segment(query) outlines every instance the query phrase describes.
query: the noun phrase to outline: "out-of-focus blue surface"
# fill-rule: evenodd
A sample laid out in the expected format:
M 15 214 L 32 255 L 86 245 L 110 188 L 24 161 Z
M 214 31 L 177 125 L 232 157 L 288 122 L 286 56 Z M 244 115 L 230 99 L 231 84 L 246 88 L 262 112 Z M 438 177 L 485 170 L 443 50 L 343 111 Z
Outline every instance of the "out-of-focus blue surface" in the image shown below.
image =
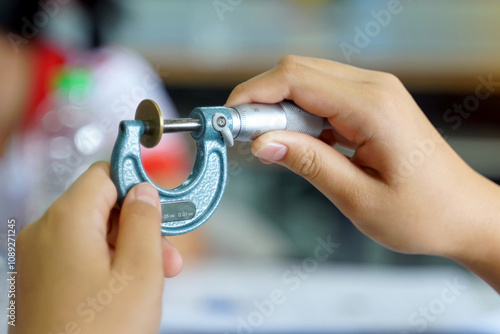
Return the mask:
M 493 290 L 480 280 L 464 271 L 452 268 L 369 266 L 344 265 L 325 262 L 316 259 L 316 266 L 312 266 L 311 258 L 292 261 L 279 261 L 268 259 L 260 261 L 210 260 L 187 268 L 179 277 L 166 280 L 162 328 L 165 333 L 351 333 L 498 333 L 500 329 L 500 302 Z M 279 292 L 279 299 L 272 295 Z

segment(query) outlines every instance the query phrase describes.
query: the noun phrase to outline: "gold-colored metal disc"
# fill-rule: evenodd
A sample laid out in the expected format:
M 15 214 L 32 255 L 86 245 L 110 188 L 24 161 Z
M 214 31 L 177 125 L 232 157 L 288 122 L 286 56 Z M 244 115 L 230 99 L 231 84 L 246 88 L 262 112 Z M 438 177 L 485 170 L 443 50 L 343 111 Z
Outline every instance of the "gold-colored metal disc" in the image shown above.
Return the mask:
M 156 102 L 150 99 L 146 99 L 141 102 L 138 106 L 136 110 L 135 116 L 135 120 L 139 120 L 144 122 L 145 126 L 145 131 L 140 140 L 141 144 L 145 147 L 150 148 L 155 147 L 160 141 L 162 137 L 163 131 L 163 117 L 160 109 Z

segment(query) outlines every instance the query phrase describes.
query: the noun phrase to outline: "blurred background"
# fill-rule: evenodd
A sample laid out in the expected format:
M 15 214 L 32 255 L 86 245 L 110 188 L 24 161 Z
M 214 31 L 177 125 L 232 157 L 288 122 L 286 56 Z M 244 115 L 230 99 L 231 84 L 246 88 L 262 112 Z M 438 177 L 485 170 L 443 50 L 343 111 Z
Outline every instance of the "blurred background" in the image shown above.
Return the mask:
M 89 57 L 89 48 L 120 48 L 118 54 L 134 54 L 122 67 L 101 75 L 120 77 L 130 64 L 144 71 L 143 60 L 149 62 L 149 69 L 137 74 L 134 82 L 140 82 L 151 70 L 162 80 L 153 97 L 163 100 L 166 116 L 186 116 L 197 106 L 222 105 L 234 86 L 272 67 L 286 54 L 321 57 L 366 68 L 394 73 L 401 79 L 422 109 L 451 145 L 473 168 L 498 184 L 500 177 L 500 2 L 492 0 L 419 1 L 303 0 L 144 0 L 140 1 L 122 0 L 102 12 L 100 29 L 96 30 L 88 10 L 76 3 L 60 4 L 37 38 L 79 59 Z M 361 235 L 336 208 L 308 183 L 281 167 L 264 165 L 251 155 L 249 143 L 237 143 L 229 152 L 229 183 L 221 204 L 213 218 L 201 228 L 185 236 L 171 238 L 185 256 L 186 268 L 181 275 L 166 282 L 162 332 L 171 333 L 498 333 L 500 329 L 500 300 L 494 291 L 478 279 L 450 261 L 434 257 L 401 255 L 387 250 Z M 170 187 L 183 181 L 192 167 L 194 148 L 190 136 L 165 137 L 163 155 L 175 156 L 174 180 L 161 180 L 165 171 L 154 157 L 149 172 Z M 63 135 L 77 144 L 82 160 L 64 183 L 70 182 L 91 161 L 108 156 L 116 132 L 105 133 L 101 141 L 91 140 L 78 147 L 78 126 Z M 115 101 L 128 92 L 133 95 L 134 84 L 119 88 L 111 80 L 105 85 L 97 79 L 94 92 Z M 134 116 L 134 101 L 126 106 L 123 114 L 113 113 L 112 124 Z M 81 88 L 82 76 L 72 73 L 64 83 Z M 51 166 L 52 178 L 63 175 L 44 159 L 43 164 Z M 35 217 L 48 204 L 44 203 L 33 209 Z M 486 99 L 478 95 L 478 87 L 490 93 Z M 64 187 L 51 185 L 49 191 L 60 193 Z M 108 96 L 101 92 L 114 86 L 116 91 Z M 52 138 L 48 150 L 59 152 Z M 62 138 L 52 130 L 44 136 Z M 64 159 L 68 156 L 54 154 L 53 159 Z M 173 161 L 160 161 L 170 167 Z M 318 258 L 318 249 L 326 256 Z M 115 106 L 99 102 L 98 106 Z

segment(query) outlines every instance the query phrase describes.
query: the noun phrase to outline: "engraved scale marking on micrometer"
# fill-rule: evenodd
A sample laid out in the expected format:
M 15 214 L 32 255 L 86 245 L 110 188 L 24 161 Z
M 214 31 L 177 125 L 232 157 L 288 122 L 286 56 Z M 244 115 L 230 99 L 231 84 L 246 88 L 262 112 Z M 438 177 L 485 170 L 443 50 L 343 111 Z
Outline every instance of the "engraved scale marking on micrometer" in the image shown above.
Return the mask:
M 189 201 L 180 201 L 176 202 L 169 202 L 161 203 L 162 211 L 162 222 L 167 222 L 187 220 L 194 218 L 196 214 L 196 208 L 195 204 Z

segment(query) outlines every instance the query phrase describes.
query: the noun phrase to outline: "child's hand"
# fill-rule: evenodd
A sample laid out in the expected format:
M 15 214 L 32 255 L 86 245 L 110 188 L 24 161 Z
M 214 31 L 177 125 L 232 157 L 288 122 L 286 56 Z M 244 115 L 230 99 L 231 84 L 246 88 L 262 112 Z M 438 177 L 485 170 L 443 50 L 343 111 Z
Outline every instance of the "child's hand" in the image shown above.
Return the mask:
M 16 327 L 11 327 L 11 333 L 154 333 L 158 333 L 164 277 L 176 276 L 180 271 L 183 263 L 180 255 L 166 239 L 161 237 L 159 196 L 155 188 L 147 184 L 139 184 L 128 193 L 120 212 L 113 209 L 117 196 L 115 188 L 109 177 L 109 165 L 101 162 L 93 165 L 52 205 L 41 219 L 22 230 L 17 241 L 17 308 Z
M 499 253 L 500 235 L 500 192 L 498 187 L 469 168 L 441 137 L 397 78 L 390 74 L 361 69 L 326 60 L 291 56 L 283 58 L 277 67 L 237 86 L 233 91 L 225 105 L 232 106 L 245 103 L 276 103 L 286 99 L 292 100 L 307 111 L 327 118 L 335 129 L 324 133 L 324 142 L 301 133 L 281 131 L 264 134 L 253 143 L 252 150 L 263 161 L 279 163 L 307 179 L 324 194 L 363 232 L 379 243 L 397 251 L 440 255 L 455 258 L 471 268 L 495 250 Z M 334 142 L 356 150 L 352 158 L 347 158 L 330 146 Z M 500 274 L 488 280 L 500 287 Z M 475 271 L 481 274 L 482 268 L 475 267 Z M 496 260 L 498 270 L 500 261 Z M 487 279 L 487 273 L 481 275 Z

